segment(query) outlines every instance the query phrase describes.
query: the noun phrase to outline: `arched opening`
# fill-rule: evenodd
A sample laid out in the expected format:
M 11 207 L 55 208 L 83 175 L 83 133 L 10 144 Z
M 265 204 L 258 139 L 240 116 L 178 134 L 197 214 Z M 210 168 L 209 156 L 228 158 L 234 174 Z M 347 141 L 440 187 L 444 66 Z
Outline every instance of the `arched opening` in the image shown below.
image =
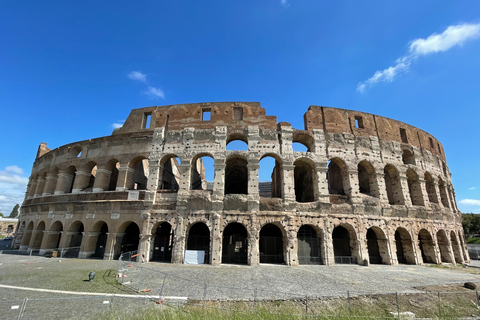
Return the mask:
M 235 133 L 231 135 L 227 138 L 226 145 L 226 150 L 233 151 L 248 151 L 248 139 L 243 134 L 239 133 Z
M 87 169 L 90 174 L 90 176 L 86 185 L 87 186 L 82 186 L 81 191 L 84 192 L 92 192 L 96 177 L 97 173 L 97 166 L 95 162 L 89 162 L 87 165 Z
M 44 191 L 43 193 L 46 195 L 50 195 L 54 194 L 58 178 L 59 169 L 56 167 L 50 172 L 50 176 L 47 176 L 47 179 Z
M 447 195 L 446 188 L 444 181 L 440 178 L 439 179 L 439 184 L 438 182 L 440 194 L 442 205 L 445 207 L 450 208 Z
M 107 191 L 115 191 L 117 186 L 120 166 L 120 162 L 117 161 L 119 160 L 113 159 L 106 164 L 106 170 L 111 171 L 109 179 Z
M 132 179 L 131 179 L 130 185 L 127 185 L 130 190 L 146 190 L 148 178 L 149 166 L 149 160 L 144 157 L 138 157 L 130 162 L 129 167 L 130 169 L 134 169 L 133 173 L 128 172 L 127 175 L 132 175 Z M 127 181 L 130 181 L 128 178 Z
M 395 236 L 396 250 L 397 260 L 399 264 L 415 264 L 415 256 L 413 248 L 413 244 L 410 235 L 406 229 L 400 227 L 395 231 Z
M 259 246 L 260 256 L 260 263 L 284 264 L 283 245 L 283 237 L 281 229 L 277 226 L 271 223 L 263 226 L 260 232 Z
M 294 162 L 294 185 L 296 201 L 299 202 L 311 202 L 315 201 L 315 190 L 317 189 L 315 185 L 316 180 L 316 173 L 314 164 L 308 159 L 299 159 Z
M 173 248 L 174 234 L 171 224 L 167 222 L 163 222 L 156 228 L 155 233 L 155 237 L 153 243 L 153 251 L 151 261 L 171 262 L 172 252 Z
M 292 140 L 292 147 L 293 151 L 308 152 L 314 152 L 315 150 L 315 144 L 313 136 L 307 133 L 307 131 L 299 131 L 295 130 L 293 133 Z
M 443 230 L 439 230 L 436 235 L 436 236 L 441 258 L 441 262 L 452 263 L 452 258 L 450 254 L 450 248 L 446 232 Z
M 84 227 L 83 223 L 79 221 L 75 221 L 70 228 L 69 232 L 71 237 L 69 247 L 80 247 L 82 242 L 83 237 Z
M 161 160 L 161 165 L 162 171 L 159 184 L 159 190 L 168 190 L 177 192 L 179 188 L 180 178 L 181 174 L 180 173 L 180 166 L 181 162 L 179 158 L 174 155 L 170 155 Z
M 378 197 L 379 196 L 377 183 L 374 169 L 372 165 L 368 162 L 364 160 L 359 163 L 357 167 L 358 171 L 359 188 L 359 192 L 363 194 L 374 196 Z
M 341 226 L 337 226 L 333 231 L 332 236 L 334 252 L 334 258 L 336 264 L 352 264 L 356 263 L 356 259 L 352 255 L 351 239 L 349 231 L 345 227 Z
M 208 226 L 202 222 L 198 222 L 191 226 L 188 232 L 187 243 L 187 250 L 196 251 L 197 263 L 202 263 L 206 264 L 210 263 L 210 232 Z M 189 263 L 187 259 L 185 263 Z
M 108 224 L 102 221 L 100 221 L 96 223 L 96 229 L 98 233 L 99 232 L 95 246 L 95 252 L 93 256 L 96 257 L 103 259 L 105 254 L 106 245 L 108 236 Z
M 366 235 L 367 241 L 367 246 L 369 258 L 369 263 L 372 264 L 383 264 L 384 262 L 381 256 L 380 249 L 379 240 L 376 233 L 373 228 L 369 228 Z
M 456 263 L 462 263 L 464 262 L 462 256 L 460 246 L 457 240 L 456 233 L 453 231 L 450 232 L 451 245 L 453 250 L 454 256 Z
M 212 156 L 208 155 L 205 156 L 199 155 L 194 157 L 192 161 L 191 178 L 191 190 L 213 190 L 214 172 L 214 160 Z
M 269 198 L 282 198 L 283 173 L 281 163 L 276 157 L 270 156 L 265 156 L 260 160 L 259 165 L 259 193 L 260 197 Z
M 33 221 L 31 221 L 28 225 L 23 234 L 21 245 L 24 246 L 28 246 L 30 242 L 32 236 L 34 224 L 33 225 Z M 24 221 L 23 224 L 25 223 Z
M 419 247 L 421 251 L 422 259 L 423 263 L 436 263 L 436 260 L 434 244 L 432 237 L 429 232 L 425 229 L 421 229 L 418 235 L 418 237 Z
M 404 164 L 409 165 L 415 165 L 415 158 L 413 153 L 409 150 L 405 149 L 402 154 L 402 160 Z
M 69 152 L 69 158 L 77 158 L 81 157 L 82 151 L 82 147 L 78 146 L 74 146 Z
M 130 223 L 129 223 L 124 232 L 122 239 L 121 245 L 121 249 L 120 253 L 132 252 L 138 250 L 140 235 L 140 230 L 136 223 L 132 222 Z
M 420 185 L 419 178 L 418 174 L 413 170 L 412 169 L 408 169 L 406 173 L 407 177 L 407 181 L 410 195 L 411 201 L 413 205 L 423 206 L 424 204 L 423 197 Z
M 231 223 L 223 230 L 222 255 L 222 263 L 239 264 L 247 264 L 248 244 L 248 236 L 246 228 L 242 224 L 238 223 Z
M 329 194 L 334 195 L 345 195 L 344 184 L 344 175 L 343 171 L 346 167 L 345 163 L 339 159 L 333 159 L 328 162 L 327 167 L 327 178 L 328 182 Z
M 44 221 L 41 221 L 38 225 L 35 231 L 34 236 L 34 240 L 32 245 L 32 249 L 39 249 L 41 246 L 43 239 L 45 231 L 45 225 Z
M 47 236 L 47 240 L 46 244 L 45 249 L 55 249 L 59 248 L 59 243 L 60 245 L 61 238 L 63 231 L 63 224 L 59 221 L 54 222 L 48 231 Z
M 390 165 L 386 165 L 384 169 L 384 177 L 388 200 L 390 205 L 399 205 L 404 204 L 404 201 L 398 172 L 394 166 Z
M 436 193 L 436 189 L 432 177 L 427 171 L 424 176 L 426 184 L 426 189 L 428 196 L 429 202 L 432 203 L 438 203 L 438 198 Z
M 245 159 L 238 157 L 234 157 L 226 160 L 225 175 L 225 194 L 248 194 L 248 173 L 247 162 Z
M 316 231 L 312 226 L 308 225 L 302 225 L 299 230 L 297 234 L 298 248 L 298 260 L 299 264 L 321 264 L 320 238 L 317 235 Z

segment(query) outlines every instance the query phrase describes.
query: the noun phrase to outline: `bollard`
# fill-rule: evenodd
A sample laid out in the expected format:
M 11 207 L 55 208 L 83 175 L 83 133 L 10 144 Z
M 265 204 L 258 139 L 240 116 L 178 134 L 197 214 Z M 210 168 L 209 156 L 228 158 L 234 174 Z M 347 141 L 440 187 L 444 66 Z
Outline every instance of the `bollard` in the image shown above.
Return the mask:
M 349 313 L 351 313 L 351 308 L 350 297 L 350 293 L 351 292 L 347 291 L 347 297 L 348 305 Z
M 89 278 L 89 280 L 90 282 L 94 280 L 96 273 L 93 271 L 91 271 L 88 276 Z
M 396 299 L 397 310 L 397 314 L 400 318 L 400 307 L 398 297 L 398 292 L 395 293 Z
M 205 306 L 205 302 L 207 291 L 207 285 L 205 282 L 204 288 L 203 301 L 202 309 L 203 311 Z

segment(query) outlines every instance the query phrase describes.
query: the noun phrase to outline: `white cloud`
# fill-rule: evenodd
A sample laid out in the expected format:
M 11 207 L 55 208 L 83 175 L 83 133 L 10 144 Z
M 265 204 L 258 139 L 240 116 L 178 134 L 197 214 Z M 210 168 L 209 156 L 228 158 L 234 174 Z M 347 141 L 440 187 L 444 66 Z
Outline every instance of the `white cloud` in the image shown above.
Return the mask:
M 441 34 L 433 34 L 425 39 L 417 39 L 411 42 L 409 51 L 416 55 L 424 55 L 450 50 L 453 46 L 461 45 L 468 40 L 477 38 L 480 34 L 480 24 L 461 24 L 463 25 L 450 26 Z
M 480 206 L 480 200 L 472 199 L 463 199 L 457 202 L 464 205 L 467 205 Z
M 280 1 L 282 6 L 287 7 L 289 7 L 289 4 L 287 0 L 282 0 Z
M 470 187 L 469 190 L 475 190 L 477 188 L 475 187 Z
M 119 120 L 121 121 L 111 124 L 111 127 L 114 129 L 121 128 L 123 125 L 125 120 Z
M 129 79 L 136 80 L 134 81 L 147 82 L 146 75 L 139 71 L 132 71 L 127 75 Z
M 474 39 L 480 36 L 480 24 L 461 24 L 463 25 L 450 26 L 441 34 L 433 34 L 425 39 L 419 38 L 410 42 L 409 53 L 406 55 L 396 60 L 396 64 L 381 71 L 376 71 L 374 75 L 366 81 L 358 83 L 357 87 L 357 91 L 363 93 L 367 87 L 371 86 L 379 82 L 392 82 L 398 74 L 408 72 L 408 71 L 413 60 L 419 57 L 434 53 L 446 51 L 457 45 L 461 45 L 468 40 Z
M 26 187 L 28 183 L 28 178 L 22 176 L 24 170 L 14 164 L 13 166 L 7 166 L 4 170 L 0 171 L 0 210 L 5 216 L 9 215 L 15 204 L 22 204 L 25 194 Z
M 165 95 L 163 91 L 161 89 L 149 86 L 147 90 L 144 93 L 149 96 L 153 98 L 158 98 L 165 99 Z

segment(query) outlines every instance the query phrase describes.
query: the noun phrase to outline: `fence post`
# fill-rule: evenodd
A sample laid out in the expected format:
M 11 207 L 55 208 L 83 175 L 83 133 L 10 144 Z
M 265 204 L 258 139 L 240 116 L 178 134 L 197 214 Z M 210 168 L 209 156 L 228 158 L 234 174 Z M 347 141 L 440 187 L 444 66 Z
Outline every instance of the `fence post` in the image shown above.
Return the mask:
M 254 309 L 256 309 L 257 305 L 257 287 L 255 287 L 254 290 Z
M 348 305 L 349 313 L 351 313 L 351 308 L 350 297 L 350 293 L 347 289 L 347 297 Z
M 477 305 L 477 307 L 480 307 L 479 294 L 477 289 L 476 291 Z
M 204 310 L 205 302 L 207 291 L 207 286 L 206 282 L 204 286 L 203 301 L 202 310 Z
M 163 293 L 166 281 L 167 275 L 167 274 L 164 275 L 164 279 L 163 281 L 160 293 L 160 297 L 163 298 Z
M 306 298 L 305 302 L 306 300 L 305 311 L 307 315 L 308 313 L 308 295 L 306 295 L 305 300 Z
M 440 296 L 440 292 L 438 292 L 438 309 L 439 313 L 438 317 L 442 316 L 441 315 L 441 305 Z
M 395 293 L 396 297 L 397 313 L 397 314 L 400 319 L 400 308 L 398 296 L 398 292 Z
M 23 314 L 26 308 L 27 303 L 28 299 L 29 298 L 24 298 L 24 300 L 22 304 L 21 308 L 19 312 L 18 320 L 24 319 L 23 318 Z

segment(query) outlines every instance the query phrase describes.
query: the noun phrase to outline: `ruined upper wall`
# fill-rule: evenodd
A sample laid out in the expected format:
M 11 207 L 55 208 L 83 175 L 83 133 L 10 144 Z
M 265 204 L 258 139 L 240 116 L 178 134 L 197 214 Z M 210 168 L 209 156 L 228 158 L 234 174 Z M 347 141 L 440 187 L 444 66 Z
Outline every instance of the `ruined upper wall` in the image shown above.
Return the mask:
M 357 136 L 377 136 L 379 140 L 397 142 L 401 144 L 414 146 L 422 150 L 427 150 L 444 160 L 445 160 L 443 147 L 437 139 L 428 133 L 415 127 L 399 121 L 380 116 L 362 112 L 321 106 L 310 106 L 304 116 L 305 130 L 310 131 L 314 129 L 322 130 L 327 133 L 342 133 L 347 132 Z
M 132 132 L 136 132 L 142 130 L 152 130 L 157 127 L 165 127 L 169 130 L 182 130 L 187 127 L 192 127 L 200 129 L 214 128 L 217 126 L 228 126 L 232 128 L 243 128 L 250 125 L 255 125 L 262 128 L 276 129 L 277 122 L 275 116 L 267 116 L 264 108 L 260 108 L 260 103 L 256 102 L 222 102 L 218 103 L 205 103 L 185 104 L 151 107 L 132 110 L 123 127 L 115 130 L 113 134 L 119 134 Z M 208 116 L 210 120 L 206 120 Z

